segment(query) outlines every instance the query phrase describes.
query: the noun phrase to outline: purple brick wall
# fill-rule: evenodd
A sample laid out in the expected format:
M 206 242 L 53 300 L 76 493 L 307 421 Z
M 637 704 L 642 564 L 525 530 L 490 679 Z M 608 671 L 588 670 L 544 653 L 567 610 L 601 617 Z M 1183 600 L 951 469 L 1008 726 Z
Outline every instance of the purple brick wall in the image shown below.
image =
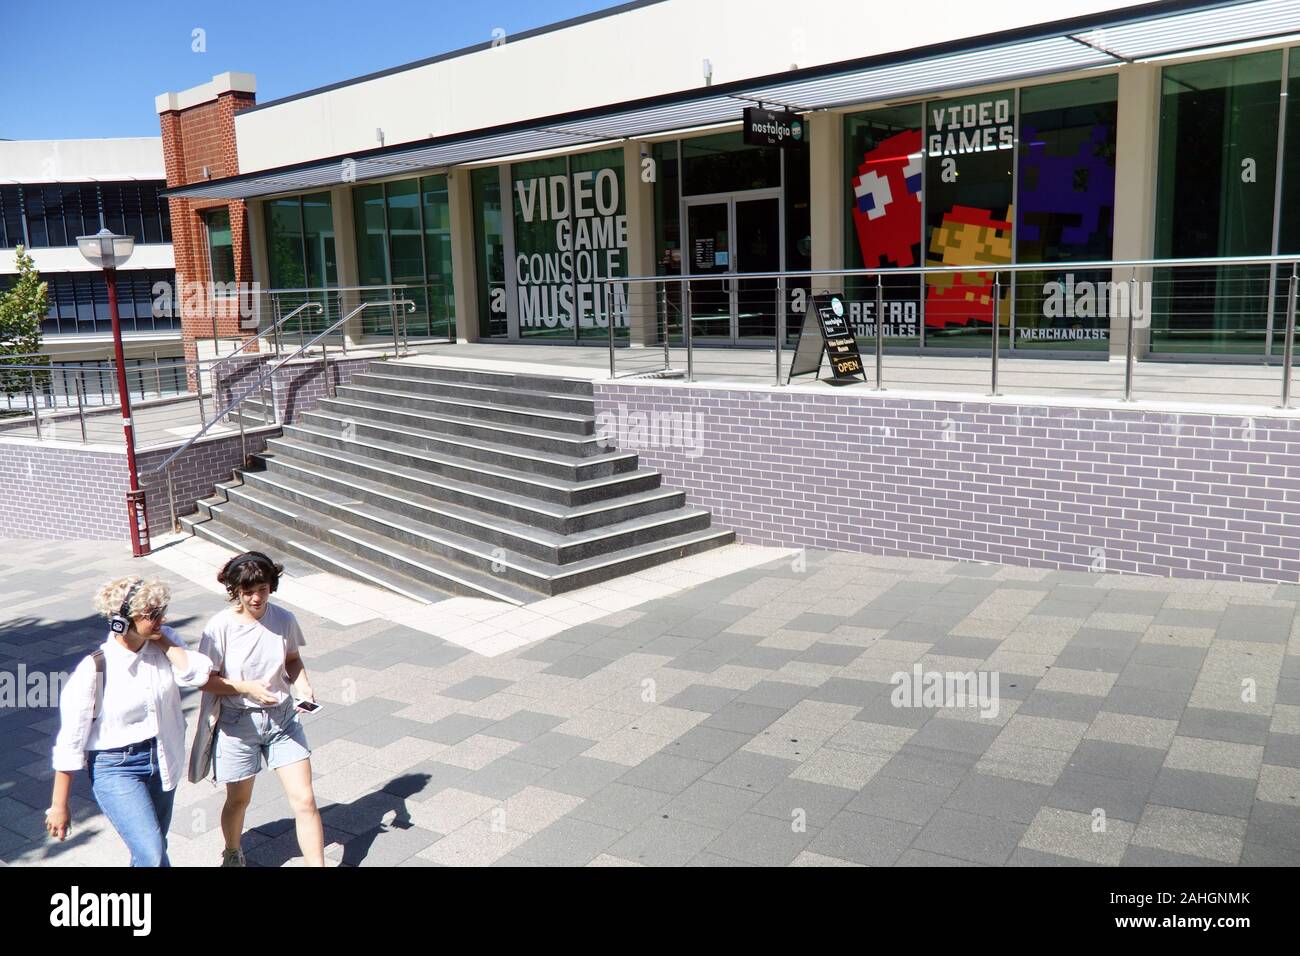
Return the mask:
M 1122 571 L 1170 576 L 1295 582 L 1300 576 L 1300 421 L 1285 418 L 1169 413 L 1131 409 L 1090 409 L 890 398 L 852 390 L 830 394 L 595 382 L 596 408 L 622 447 L 638 451 L 645 465 L 663 470 L 665 483 L 685 490 L 692 503 L 711 509 L 716 524 L 736 530 L 739 539 L 757 544 L 814 547 L 892 555 L 982 561 L 1038 567 Z M 682 415 L 675 440 L 636 435 L 636 416 Z

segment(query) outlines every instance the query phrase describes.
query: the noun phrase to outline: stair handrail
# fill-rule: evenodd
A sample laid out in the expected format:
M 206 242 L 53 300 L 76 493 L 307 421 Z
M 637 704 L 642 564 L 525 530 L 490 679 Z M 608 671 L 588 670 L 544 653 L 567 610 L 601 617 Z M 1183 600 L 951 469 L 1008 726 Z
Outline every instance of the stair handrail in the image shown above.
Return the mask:
M 245 340 L 233 351 L 223 356 L 219 356 L 215 362 L 209 367 L 208 372 L 214 384 L 214 396 L 215 394 L 215 370 L 223 363 L 233 358 L 250 345 L 260 340 L 265 336 L 281 329 L 289 319 L 293 318 L 306 309 L 313 308 L 319 315 L 325 310 L 319 302 L 305 302 L 251 337 Z
M 263 371 L 254 383 L 237 398 L 233 400 L 210 420 L 201 430 L 189 439 L 157 466 L 144 473 L 151 476 L 169 467 L 177 458 L 194 444 L 210 429 L 245 401 L 282 367 L 308 350 L 317 342 L 334 332 L 338 327 L 356 316 L 367 308 L 379 306 L 407 305 L 407 312 L 413 312 L 417 306 L 411 299 L 395 300 L 363 303 L 341 317 L 328 327 L 287 356 Z

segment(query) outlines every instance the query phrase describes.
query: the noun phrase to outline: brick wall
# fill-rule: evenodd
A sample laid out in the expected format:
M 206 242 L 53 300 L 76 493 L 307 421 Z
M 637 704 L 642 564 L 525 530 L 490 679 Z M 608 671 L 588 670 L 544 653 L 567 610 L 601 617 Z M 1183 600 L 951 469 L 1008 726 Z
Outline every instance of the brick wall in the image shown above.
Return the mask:
M 810 393 L 595 382 L 596 408 L 605 423 L 626 423 L 614 432 L 620 446 L 639 451 L 643 464 L 663 470 L 665 483 L 686 490 L 691 503 L 710 508 L 716 524 L 736 530 L 739 539 L 757 544 L 816 547 L 892 555 L 983 561 L 1040 567 L 1121 571 L 1170 576 L 1295 582 L 1300 574 L 1300 421 L 1284 418 L 1165 413 L 1132 409 L 1086 409 L 886 398 L 860 392 Z M 684 414 L 675 443 L 635 435 L 637 415 Z
M 277 420 L 283 424 L 294 424 L 304 412 L 312 410 L 328 393 L 322 360 L 292 361 L 273 375 Z M 224 407 L 234 397 L 242 394 L 256 383 L 268 358 L 264 356 L 252 355 L 246 358 L 242 356 L 229 360 L 218 369 L 216 388 L 219 407 Z M 345 384 L 354 375 L 363 370 L 376 359 L 371 358 L 329 359 L 329 376 L 336 387 Z M 261 399 L 263 391 L 260 387 L 252 397 Z
M 203 214 L 225 206 L 230 214 L 236 283 L 253 283 L 251 251 L 248 236 L 248 214 L 244 201 L 170 199 L 170 206 L 177 287 L 181 294 L 175 306 L 180 310 L 185 357 L 191 361 L 197 359 L 196 339 L 212 338 L 214 318 L 218 337 L 243 338 L 257 330 L 242 327 L 239 300 L 185 294 L 194 283 L 210 283 L 212 279 Z M 204 166 L 213 179 L 239 174 L 234 121 L 234 114 L 255 105 L 255 94 L 232 90 L 188 108 L 159 113 L 167 187 L 172 188 L 204 181 Z M 198 387 L 191 370 L 190 389 Z M 246 312 L 251 302 L 244 300 Z

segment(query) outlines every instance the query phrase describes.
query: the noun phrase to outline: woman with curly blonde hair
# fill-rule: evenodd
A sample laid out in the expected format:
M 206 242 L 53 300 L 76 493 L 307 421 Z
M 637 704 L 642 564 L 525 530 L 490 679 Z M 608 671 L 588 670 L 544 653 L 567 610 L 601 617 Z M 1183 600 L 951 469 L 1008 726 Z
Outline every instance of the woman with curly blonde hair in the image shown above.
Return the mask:
M 62 689 L 60 701 L 61 726 L 53 749 L 54 780 L 52 802 L 46 816 L 46 830 L 56 839 L 65 840 L 71 827 L 68 800 L 73 772 L 88 769 L 96 803 L 129 848 L 132 867 L 168 866 L 167 841 L 175 790 L 185 771 L 185 721 L 181 705 L 179 686 L 200 687 L 207 681 L 213 665 L 205 655 L 188 649 L 176 633 L 163 624 L 171 592 L 163 581 L 125 577 L 101 586 L 93 601 L 97 611 L 108 618 L 110 632 L 100 648 L 82 660 Z

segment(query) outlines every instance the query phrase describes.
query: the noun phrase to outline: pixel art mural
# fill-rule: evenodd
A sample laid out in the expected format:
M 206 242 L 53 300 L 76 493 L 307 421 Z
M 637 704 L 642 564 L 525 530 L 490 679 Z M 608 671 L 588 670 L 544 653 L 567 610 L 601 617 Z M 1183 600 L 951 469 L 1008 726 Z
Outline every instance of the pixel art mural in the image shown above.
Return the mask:
M 1114 125 L 1098 124 L 1054 131 L 1046 136 L 1031 128 L 1025 130 L 1020 161 L 1018 236 L 1022 261 L 1061 259 L 1061 252 L 1093 253 L 1102 258 L 1110 256 L 1114 208 Z
M 943 216 L 942 224 L 932 231 L 929 250 L 931 254 L 928 264 L 940 266 L 1009 264 L 1012 260 L 1012 209 L 1008 207 L 1005 218 L 996 219 L 989 210 L 956 205 Z M 927 277 L 925 325 L 929 329 L 963 328 L 978 324 L 989 325 L 992 321 L 993 274 L 981 272 L 931 276 Z M 999 325 L 1009 324 L 1009 297 L 1004 283 L 998 305 Z
M 916 264 L 921 231 L 923 161 L 921 129 L 902 131 L 888 138 L 866 154 L 851 184 L 854 196 L 853 218 L 863 263 L 868 268 L 890 265 L 907 268 Z

